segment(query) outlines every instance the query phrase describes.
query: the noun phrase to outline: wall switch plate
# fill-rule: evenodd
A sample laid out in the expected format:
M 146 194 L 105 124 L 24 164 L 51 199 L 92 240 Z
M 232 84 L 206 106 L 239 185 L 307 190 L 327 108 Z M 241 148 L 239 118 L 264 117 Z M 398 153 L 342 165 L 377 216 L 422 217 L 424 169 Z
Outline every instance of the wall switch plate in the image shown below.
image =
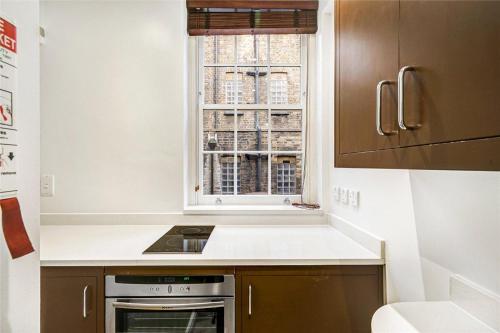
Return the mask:
M 357 190 L 349 190 L 349 202 L 352 207 L 358 207 L 359 203 L 359 191 Z
M 340 188 L 337 186 L 336 185 L 333 189 L 333 197 L 335 201 L 340 201 Z
M 41 196 L 47 197 L 51 197 L 55 195 L 55 176 L 53 175 L 42 175 L 41 178 Z
M 344 188 L 341 188 L 340 191 L 341 198 L 341 202 L 344 204 L 348 204 L 348 194 L 349 190 Z

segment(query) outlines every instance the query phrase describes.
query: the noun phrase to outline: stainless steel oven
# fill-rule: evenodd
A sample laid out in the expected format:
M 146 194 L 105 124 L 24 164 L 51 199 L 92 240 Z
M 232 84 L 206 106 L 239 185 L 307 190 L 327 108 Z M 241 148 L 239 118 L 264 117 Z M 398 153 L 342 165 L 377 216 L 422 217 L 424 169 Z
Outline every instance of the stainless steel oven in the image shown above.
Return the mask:
M 115 275 L 106 277 L 106 333 L 182 333 L 235 333 L 235 310 L 234 299 L 235 289 L 234 276 L 230 275 L 210 276 L 142 276 Z

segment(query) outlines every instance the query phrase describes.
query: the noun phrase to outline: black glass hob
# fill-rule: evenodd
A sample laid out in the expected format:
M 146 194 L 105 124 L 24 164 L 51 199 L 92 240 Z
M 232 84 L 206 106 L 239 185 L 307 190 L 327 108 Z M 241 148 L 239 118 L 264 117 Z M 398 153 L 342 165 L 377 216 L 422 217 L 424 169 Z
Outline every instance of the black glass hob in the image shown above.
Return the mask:
M 173 253 L 202 253 L 203 250 L 215 226 L 175 226 L 143 252 L 144 254 Z

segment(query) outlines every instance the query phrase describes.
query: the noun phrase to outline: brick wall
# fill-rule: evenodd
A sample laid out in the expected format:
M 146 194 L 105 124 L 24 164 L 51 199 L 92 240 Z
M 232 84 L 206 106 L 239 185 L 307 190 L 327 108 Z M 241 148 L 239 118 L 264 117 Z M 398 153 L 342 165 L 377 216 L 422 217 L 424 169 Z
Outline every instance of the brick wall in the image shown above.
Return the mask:
M 238 104 L 267 104 L 270 80 L 279 80 L 285 82 L 285 92 L 288 104 L 300 104 L 300 67 L 272 66 L 287 64 L 300 65 L 300 37 L 295 35 L 270 36 L 270 49 L 268 54 L 268 36 L 246 36 L 237 36 L 237 44 L 234 36 L 205 37 L 205 64 L 221 64 L 234 65 L 237 57 L 239 64 L 256 66 L 239 66 L 236 71 L 234 67 L 205 67 L 204 82 L 205 104 L 225 104 L 238 98 Z M 238 133 L 237 141 L 238 159 L 241 194 L 252 194 L 258 191 L 268 193 L 268 160 L 271 159 L 271 189 L 273 194 L 277 194 L 277 165 L 285 160 L 295 165 L 296 187 L 296 194 L 301 193 L 302 160 L 300 155 L 288 154 L 270 156 L 266 154 L 249 154 L 244 151 L 262 151 L 268 149 L 269 137 L 269 119 L 268 110 L 238 110 L 235 115 L 235 110 L 204 110 L 203 121 L 204 150 L 230 151 L 234 149 L 235 116 Z M 302 114 L 300 110 L 271 110 L 271 150 L 283 151 L 302 150 Z M 221 194 L 222 163 L 234 163 L 234 155 L 220 153 L 210 157 L 210 153 L 203 156 L 204 194 Z M 268 57 L 271 62 L 271 70 L 269 74 Z M 208 146 L 210 141 L 215 142 L 215 147 Z M 228 90 L 233 92 L 233 96 L 228 96 Z M 235 55 L 235 43 L 239 47 Z M 256 173 L 260 164 L 260 176 Z M 238 87 L 242 90 L 239 94 Z

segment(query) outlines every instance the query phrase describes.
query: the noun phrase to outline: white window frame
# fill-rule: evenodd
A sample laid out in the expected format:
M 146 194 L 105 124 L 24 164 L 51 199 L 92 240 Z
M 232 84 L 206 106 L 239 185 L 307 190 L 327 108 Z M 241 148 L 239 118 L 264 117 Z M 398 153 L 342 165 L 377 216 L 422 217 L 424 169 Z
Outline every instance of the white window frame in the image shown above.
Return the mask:
M 300 64 L 275 63 L 271 64 L 269 59 L 266 65 L 267 72 L 271 74 L 271 67 L 291 67 L 300 68 L 300 104 L 271 104 L 270 83 L 268 78 L 267 93 L 269 103 L 263 104 L 205 104 L 204 87 L 204 67 L 211 67 L 234 68 L 235 82 L 240 82 L 237 75 L 239 67 L 255 67 L 255 64 L 242 63 L 228 64 L 204 64 L 204 37 L 197 37 L 196 43 L 197 53 L 197 62 L 196 75 L 198 92 L 197 115 L 198 122 L 196 127 L 197 149 L 196 155 L 197 163 L 197 168 L 196 172 L 197 182 L 194 204 L 199 205 L 287 205 L 292 201 L 300 200 L 300 195 L 290 195 L 272 194 L 272 155 L 301 155 L 302 171 L 304 167 L 305 147 L 306 94 L 308 35 L 301 35 L 301 49 Z M 291 151 L 273 151 L 271 145 L 271 140 L 268 140 L 268 149 L 261 151 L 237 151 L 237 116 L 234 117 L 234 130 L 235 150 L 229 151 L 203 151 L 203 110 L 224 110 L 237 112 L 247 110 L 267 110 L 269 123 L 272 119 L 271 112 L 278 110 L 300 110 L 302 114 L 302 145 L 301 150 Z M 233 154 L 236 171 L 238 160 L 238 155 L 242 153 L 255 154 L 265 154 L 269 156 L 267 160 L 268 166 L 268 194 L 263 195 L 247 194 L 237 194 L 237 187 L 234 194 L 204 194 L 203 169 L 203 154 Z M 270 56 L 270 39 L 268 35 L 267 51 Z M 237 40 L 235 36 L 235 59 L 237 59 Z M 268 138 L 271 138 L 271 126 L 268 126 Z M 234 173 L 236 185 L 238 173 Z

